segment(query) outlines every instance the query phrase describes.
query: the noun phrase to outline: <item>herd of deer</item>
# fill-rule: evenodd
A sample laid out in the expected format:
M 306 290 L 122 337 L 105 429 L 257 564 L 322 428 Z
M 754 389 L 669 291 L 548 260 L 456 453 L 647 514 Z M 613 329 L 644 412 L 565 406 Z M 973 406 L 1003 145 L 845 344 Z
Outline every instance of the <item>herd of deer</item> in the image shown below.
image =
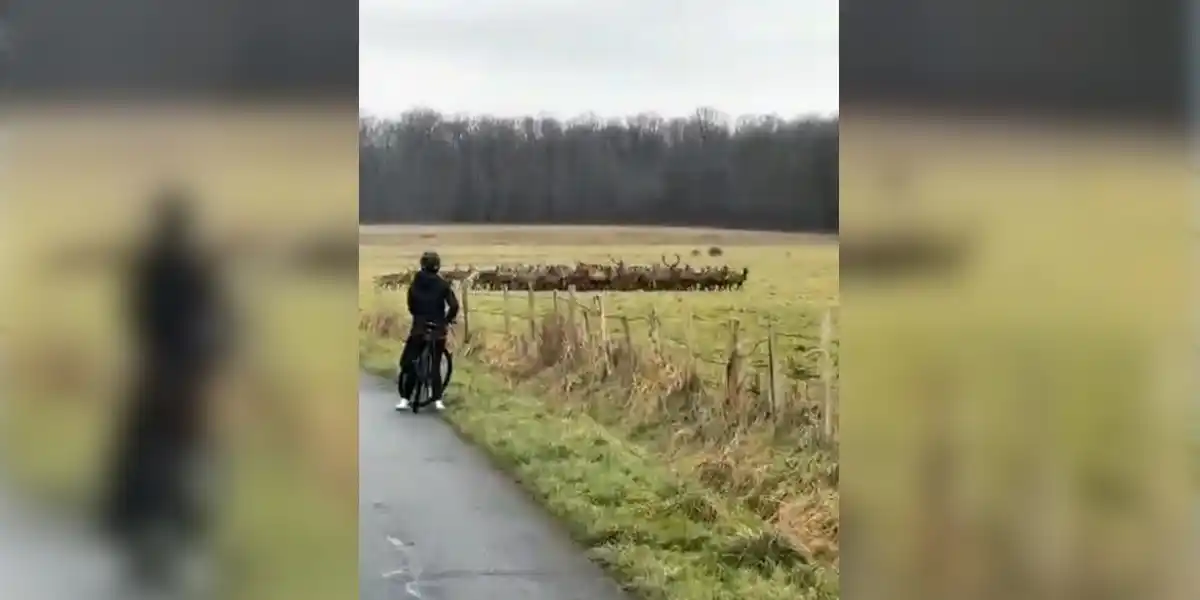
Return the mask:
M 451 281 L 469 281 L 474 288 L 493 291 L 507 290 L 564 291 L 573 286 L 578 291 L 707 291 L 741 289 L 749 275 L 749 268 L 733 269 L 727 266 L 694 268 L 690 265 L 680 265 L 681 259 L 677 254 L 674 263 L 668 263 L 665 256 L 659 265 L 627 265 L 624 261 L 612 259 L 610 264 L 593 264 L 578 262 L 574 265 L 500 265 L 488 268 L 478 268 L 473 266 L 444 269 L 442 275 Z M 412 281 L 415 271 L 382 275 L 376 278 L 376 286 L 382 288 L 400 288 Z

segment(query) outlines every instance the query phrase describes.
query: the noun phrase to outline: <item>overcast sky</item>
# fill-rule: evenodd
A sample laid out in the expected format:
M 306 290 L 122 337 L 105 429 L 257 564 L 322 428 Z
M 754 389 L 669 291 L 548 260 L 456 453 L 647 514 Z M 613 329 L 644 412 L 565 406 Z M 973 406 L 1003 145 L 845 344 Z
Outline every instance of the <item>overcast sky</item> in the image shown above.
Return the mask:
M 545 113 L 567 118 L 591 111 L 602 116 L 619 116 L 652 110 L 665 116 L 690 115 L 698 106 L 710 106 L 728 114 L 775 113 L 784 116 L 836 113 L 838 104 L 838 0 L 360 0 L 360 109 L 369 115 L 390 116 L 420 105 L 444 112 L 488 113 L 503 116 Z

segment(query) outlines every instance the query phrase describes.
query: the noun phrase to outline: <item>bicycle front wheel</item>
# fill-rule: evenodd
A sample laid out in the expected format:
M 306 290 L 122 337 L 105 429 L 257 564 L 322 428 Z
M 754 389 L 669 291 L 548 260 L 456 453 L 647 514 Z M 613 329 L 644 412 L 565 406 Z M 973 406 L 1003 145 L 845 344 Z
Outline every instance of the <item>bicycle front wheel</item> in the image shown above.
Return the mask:
M 437 375 L 441 377 L 443 391 L 447 389 L 451 380 L 453 372 L 453 359 L 451 354 L 448 349 L 443 349 L 442 354 L 441 361 L 439 361 L 440 369 Z

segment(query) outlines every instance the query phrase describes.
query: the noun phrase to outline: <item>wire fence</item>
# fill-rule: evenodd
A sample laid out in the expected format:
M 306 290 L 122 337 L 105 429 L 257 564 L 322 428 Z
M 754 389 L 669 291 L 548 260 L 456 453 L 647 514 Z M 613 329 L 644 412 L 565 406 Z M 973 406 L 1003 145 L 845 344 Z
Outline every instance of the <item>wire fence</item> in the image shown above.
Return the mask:
M 736 315 L 723 322 L 727 343 L 716 353 L 698 339 L 697 323 L 715 321 L 687 311 L 678 337 L 668 334 L 657 308 L 652 306 L 647 314 L 632 315 L 610 310 L 609 294 L 602 292 L 580 294 L 572 287 L 565 292 L 536 293 L 531 289 L 522 292 L 481 292 L 473 289 L 467 281 L 458 284 L 462 307 L 457 335 L 465 344 L 493 334 L 535 343 L 539 338 L 540 320 L 552 315 L 582 333 L 584 340 L 604 349 L 602 360 L 611 360 L 610 348 L 622 348 L 631 353 L 649 351 L 656 360 L 682 364 L 696 373 L 707 372 L 706 380 L 728 396 L 749 392 L 776 408 L 796 397 L 808 402 L 818 397 L 822 434 L 828 440 L 836 439 L 837 399 L 836 306 L 823 310 L 815 341 L 811 332 L 787 331 L 767 318 L 763 334 L 755 336 Z M 499 294 L 499 307 L 494 305 Z

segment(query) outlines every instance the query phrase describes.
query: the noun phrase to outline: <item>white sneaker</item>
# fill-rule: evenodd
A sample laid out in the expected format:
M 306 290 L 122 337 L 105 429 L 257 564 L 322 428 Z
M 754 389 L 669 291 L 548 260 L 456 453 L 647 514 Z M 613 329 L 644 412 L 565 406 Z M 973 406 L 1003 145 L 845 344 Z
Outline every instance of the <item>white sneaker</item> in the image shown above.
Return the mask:
M 434 406 L 436 410 L 441 411 L 445 409 L 445 406 L 443 401 L 442 400 L 439 400 L 435 401 Z
M 407 410 L 411 407 L 410 402 L 408 399 L 401 398 L 400 403 L 399 401 L 394 408 L 398 411 Z

